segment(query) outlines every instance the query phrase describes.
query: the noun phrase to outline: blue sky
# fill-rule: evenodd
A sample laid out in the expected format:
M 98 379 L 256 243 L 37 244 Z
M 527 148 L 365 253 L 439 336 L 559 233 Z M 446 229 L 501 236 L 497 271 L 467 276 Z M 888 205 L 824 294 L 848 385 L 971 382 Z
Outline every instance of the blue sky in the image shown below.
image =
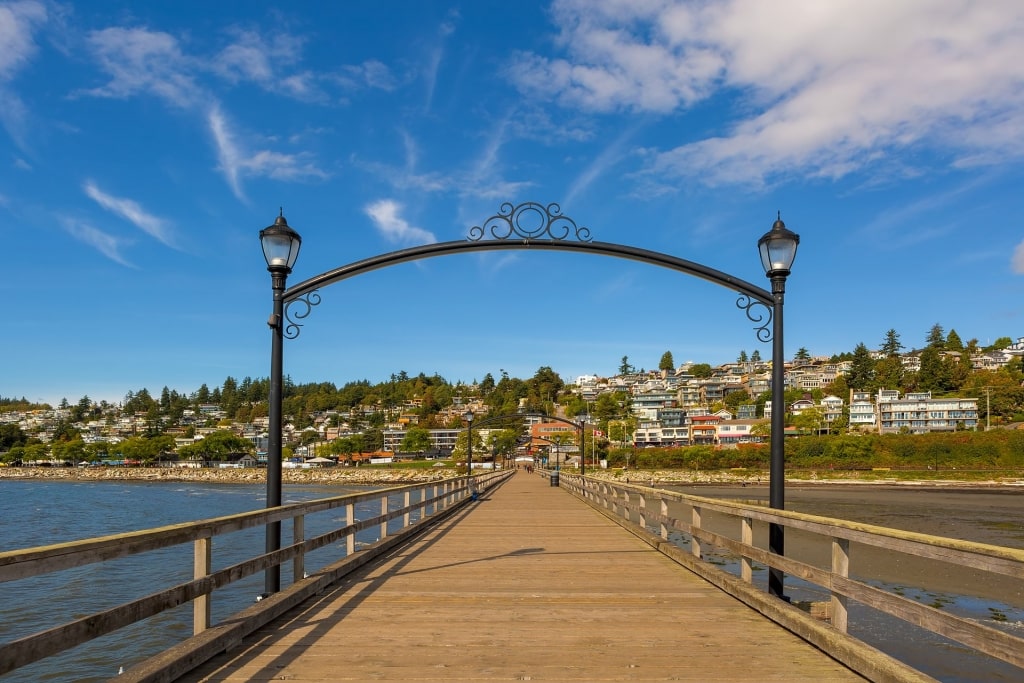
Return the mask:
M 271 289 L 257 236 L 281 208 L 304 242 L 289 285 L 360 259 L 420 244 L 462 239 L 504 203 L 553 202 L 600 240 L 670 253 L 768 288 L 755 245 L 779 212 L 802 240 L 786 296 L 786 356 L 803 347 L 816 356 L 878 346 L 892 327 L 908 349 L 921 346 L 934 323 L 982 343 L 1024 335 L 1024 5 L 1017 0 L 671 2 L 667 0 L 395 2 L 19 2 L 0 2 L 0 221 L 7 265 L 0 287 L 7 310 L 0 342 L 0 396 L 57 402 L 63 397 L 116 401 L 141 388 L 191 393 L 202 384 L 269 375 Z M 515 251 L 447 256 L 389 268 L 327 287 L 298 338 L 285 342 L 285 370 L 295 382 L 382 380 L 401 370 L 470 382 L 489 373 L 528 377 L 545 364 L 570 380 L 581 374 L 612 375 L 625 355 L 638 368 L 655 368 L 665 350 L 681 362 L 725 363 L 756 350 L 769 358 L 730 290 L 667 270 L 602 256 Z

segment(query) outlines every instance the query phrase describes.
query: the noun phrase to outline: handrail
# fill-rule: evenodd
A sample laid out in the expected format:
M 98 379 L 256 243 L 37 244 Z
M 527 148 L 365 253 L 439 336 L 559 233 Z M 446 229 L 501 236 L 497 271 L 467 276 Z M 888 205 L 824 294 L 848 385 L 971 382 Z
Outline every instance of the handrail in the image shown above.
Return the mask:
M 197 635 L 210 627 L 210 599 L 214 591 L 265 569 L 292 561 L 294 582 L 304 578 L 304 555 L 345 539 L 345 557 L 355 554 L 355 534 L 365 529 L 380 527 L 380 539 L 359 552 L 368 554 L 394 540 L 388 537 L 388 522 L 401 519 L 401 529 L 394 536 L 429 525 L 475 498 L 472 493 L 485 490 L 511 475 L 513 471 L 497 471 L 474 476 L 471 484 L 461 477 L 333 497 L 204 520 L 39 547 L 0 552 L 0 582 L 34 577 L 193 542 L 194 546 L 193 579 L 108 609 L 0 645 L 0 675 L 56 654 L 188 602 L 193 603 L 193 632 Z M 212 539 L 221 535 L 291 519 L 294 525 L 293 544 L 270 553 L 262 553 L 218 571 L 212 571 Z M 304 522 L 306 515 L 341 508 L 346 510 L 346 524 L 314 537 L 304 539 Z M 356 520 L 356 504 L 380 499 L 380 514 Z M 390 511 L 388 500 L 402 495 L 402 506 Z M 418 500 L 412 501 L 412 494 L 418 491 Z
M 783 571 L 818 586 L 830 595 L 830 622 L 838 631 L 847 632 L 849 619 L 848 602 L 852 600 L 955 641 L 984 654 L 1024 669 L 1024 638 L 943 611 L 851 578 L 849 546 L 851 542 L 1024 580 L 1024 550 L 900 530 L 729 501 L 724 501 L 632 484 L 582 477 L 562 471 L 559 485 L 626 526 L 631 526 L 655 543 L 667 543 L 669 529 L 690 535 L 692 559 L 703 564 L 702 571 L 723 572 L 706 561 L 707 549 L 713 546 L 739 557 L 741 581 L 753 585 L 753 562 Z M 753 521 L 784 526 L 827 538 L 831 546 L 831 566 L 827 569 L 773 553 L 754 545 Z M 702 526 L 702 514 L 711 511 L 735 520 L 739 526 L 739 540 L 712 531 Z M 690 521 L 669 515 L 667 501 L 677 502 L 689 508 Z M 655 535 L 648 527 L 658 528 Z

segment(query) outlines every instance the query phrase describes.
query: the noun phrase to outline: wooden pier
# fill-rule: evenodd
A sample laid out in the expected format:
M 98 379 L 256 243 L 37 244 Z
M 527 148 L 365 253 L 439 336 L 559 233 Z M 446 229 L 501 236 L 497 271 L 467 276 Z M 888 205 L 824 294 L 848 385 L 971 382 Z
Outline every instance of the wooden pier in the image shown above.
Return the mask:
M 241 645 L 206 662 L 179 680 L 194 681 L 476 681 L 499 680 L 570 681 L 848 681 L 865 680 L 825 653 L 699 577 L 561 488 L 550 486 L 548 479 L 520 472 L 381 560 L 360 570 L 245 639 Z

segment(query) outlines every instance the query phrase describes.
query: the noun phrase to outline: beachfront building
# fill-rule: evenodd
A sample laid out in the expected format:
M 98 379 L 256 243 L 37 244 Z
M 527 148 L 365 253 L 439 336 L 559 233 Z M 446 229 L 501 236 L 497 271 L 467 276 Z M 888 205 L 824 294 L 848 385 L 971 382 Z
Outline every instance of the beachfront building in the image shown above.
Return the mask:
M 431 451 L 447 454 L 454 450 L 459 434 L 465 431 L 464 429 L 429 429 Z M 407 429 L 385 429 L 383 433 L 384 440 L 382 451 L 397 453 L 401 451 L 401 444 L 407 433 Z
M 863 391 L 851 390 L 850 397 L 849 419 L 848 422 L 850 430 L 871 431 L 877 431 L 877 415 L 874 404 L 870 392 Z
M 933 432 L 952 431 L 959 429 L 976 430 L 978 426 L 977 399 L 951 397 L 933 398 L 930 392 L 912 392 L 900 399 L 899 392 L 888 390 L 885 395 L 885 400 L 879 400 L 877 404 L 879 434 L 907 432 L 917 434 Z

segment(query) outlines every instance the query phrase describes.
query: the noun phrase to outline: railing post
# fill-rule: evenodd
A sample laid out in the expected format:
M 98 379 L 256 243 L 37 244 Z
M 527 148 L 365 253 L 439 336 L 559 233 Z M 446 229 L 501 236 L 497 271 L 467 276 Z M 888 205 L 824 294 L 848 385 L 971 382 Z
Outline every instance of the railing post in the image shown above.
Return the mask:
M 388 511 L 389 500 L 387 495 L 383 495 L 381 499 L 381 516 L 384 518 L 380 525 L 379 540 L 383 540 L 386 538 L 388 530 L 388 523 L 386 518 Z
M 301 579 L 305 578 L 304 559 L 304 548 L 300 545 L 296 555 L 293 560 L 293 584 Z M 304 521 L 305 515 L 298 515 L 293 518 L 293 544 L 299 545 L 303 543 L 305 539 L 304 532 Z
M 661 519 L 660 524 L 660 532 L 661 538 L 667 540 L 668 538 L 668 528 L 665 521 L 668 516 L 668 506 L 667 501 L 663 498 L 659 498 Z
M 410 525 L 410 510 L 409 510 L 411 503 L 411 490 L 406 490 L 404 494 L 404 499 L 403 501 L 405 512 L 403 516 L 403 528 L 408 528 Z
M 700 541 L 697 535 L 693 532 L 701 529 L 701 508 L 696 505 L 692 507 L 691 526 L 691 551 L 694 556 L 699 559 L 702 557 L 702 553 Z
M 643 493 L 639 493 L 639 508 L 638 512 L 639 516 L 639 525 L 645 532 L 647 528 L 646 505 L 646 497 Z
M 195 539 L 194 546 L 194 564 L 193 579 L 200 579 L 210 574 L 212 562 L 212 536 Z M 206 630 L 210 626 L 211 604 L 211 594 L 208 593 L 197 597 L 193 601 L 193 634 L 196 635 Z
M 833 537 L 831 541 L 832 553 L 832 574 L 845 578 L 849 577 L 849 540 Z M 832 610 L 831 623 L 838 631 L 846 633 L 848 625 L 848 600 L 846 596 L 832 591 L 831 596 L 831 606 Z
M 346 537 L 346 555 L 349 556 L 353 555 L 355 551 L 355 533 L 353 529 Z M 355 507 L 354 503 L 348 503 L 346 506 L 346 513 L 347 525 L 351 526 L 355 524 Z
M 741 522 L 741 543 L 746 547 L 752 547 L 753 543 L 753 525 L 752 518 L 748 517 L 742 517 Z M 752 583 L 752 563 L 749 556 L 743 555 L 741 559 L 741 576 L 742 580 L 748 583 Z

